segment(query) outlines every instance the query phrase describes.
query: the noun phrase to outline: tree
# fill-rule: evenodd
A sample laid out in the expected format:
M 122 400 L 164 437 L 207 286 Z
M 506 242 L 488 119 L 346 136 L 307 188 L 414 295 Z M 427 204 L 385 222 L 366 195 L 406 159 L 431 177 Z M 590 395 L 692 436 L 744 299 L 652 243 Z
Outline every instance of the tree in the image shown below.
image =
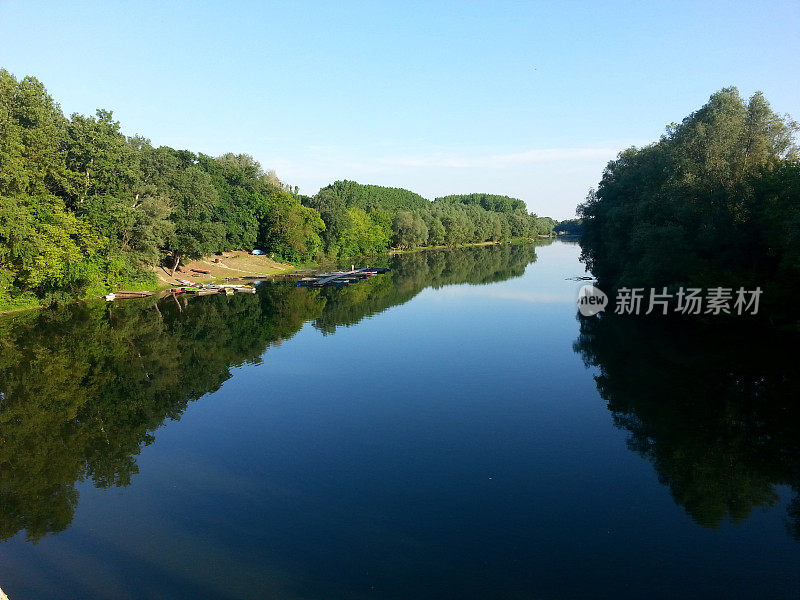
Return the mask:
M 130 197 L 133 184 L 139 177 L 133 155 L 134 150 L 119 131 L 120 123 L 113 120 L 112 112 L 98 109 L 95 117 L 86 117 L 74 113 L 67 127 L 65 145 L 65 163 L 70 175 L 70 199 L 73 208 L 91 198 L 106 196 L 121 200 Z
M 213 220 L 214 206 L 217 200 L 217 194 L 209 175 L 196 166 L 192 166 L 175 173 L 171 179 L 172 197 L 175 204 L 171 218 L 175 227 L 174 232 L 168 241 L 168 247 L 173 257 L 173 274 L 182 257 L 195 259 L 214 252 L 222 247 L 225 233 L 223 225 L 217 221 Z
M 408 211 L 401 211 L 397 213 L 392 221 L 393 245 L 398 248 L 412 248 L 426 244 L 428 236 L 428 229 L 423 218 Z
M 424 215 L 428 231 L 427 245 L 434 246 L 443 245 L 445 242 L 445 236 L 446 232 L 441 220 L 428 211 Z
M 61 146 L 65 138 L 66 122 L 59 107 L 47 93 L 43 85 L 35 78 L 27 77 L 18 82 L 5 69 L 0 72 L 0 142 L 0 194 L 7 195 L 21 193 L 32 195 L 52 193 L 60 194 L 69 188 L 70 183 L 64 165 Z
M 367 212 L 358 208 L 349 208 L 347 212 L 351 225 L 343 231 L 339 241 L 340 247 L 340 256 L 345 257 L 375 254 L 385 251 L 389 243 L 389 237 L 383 227 L 372 220 Z
M 466 243 L 471 240 L 471 233 L 474 228 L 466 216 L 462 211 L 452 211 L 444 214 L 441 220 L 445 230 L 445 243 L 450 246 L 455 246 Z
M 0 302 L 24 301 L 25 296 L 43 301 L 80 295 L 96 282 L 102 281 L 104 264 L 102 252 L 106 246 L 107 239 L 95 232 L 90 225 L 65 209 L 63 201 L 52 195 L 0 197 L 0 277 L 5 283 L 4 289 L 0 290 Z
M 582 258 L 604 289 L 613 290 L 623 285 L 655 287 L 689 285 L 702 287 L 767 285 L 776 280 L 782 257 L 777 255 L 773 243 L 758 234 L 758 228 L 775 219 L 766 215 L 771 205 L 766 197 L 776 198 L 793 185 L 778 180 L 792 177 L 797 152 L 791 138 L 798 125 L 791 119 L 774 114 L 759 92 L 745 104 L 735 88 L 726 88 L 712 95 L 707 104 L 677 124 L 670 125 L 660 141 L 647 147 L 626 149 L 606 167 L 597 191 L 592 191 L 577 212 L 583 223 Z M 791 223 L 797 212 L 797 204 L 780 202 L 786 220 Z M 780 253 L 791 253 L 792 241 Z M 769 294 L 776 299 L 782 294 Z
M 583 228 L 581 219 L 566 219 L 568 220 L 561 221 L 555 224 L 552 229 L 559 235 L 581 235 Z
M 292 262 L 306 262 L 312 260 L 320 254 L 323 246 L 320 235 L 325 229 L 325 224 L 317 211 L 302 205 L 297 197 L 286 191 L 274 189 L 264 198 L 259 210 L 260 231 L 258 240 L 263 249 Z

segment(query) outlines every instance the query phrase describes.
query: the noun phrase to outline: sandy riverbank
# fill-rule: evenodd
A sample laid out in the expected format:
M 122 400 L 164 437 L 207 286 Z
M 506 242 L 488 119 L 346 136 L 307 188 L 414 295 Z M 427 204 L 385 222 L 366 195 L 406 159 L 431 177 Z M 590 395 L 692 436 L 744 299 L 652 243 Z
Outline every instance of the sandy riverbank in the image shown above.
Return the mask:
M 200 283 L 209 283 L 244 277 L 269 276 L 286 273 L 295 270 L 297 266 L 286 263 L 277 262 L 264 255 L 254 255 L 241 251 L 235 251 L 207 257 L 182 265 L 172 276 L 171 269 L 161 267 L 155 268 L 155 272 L 158 277 L 158 284 L 160 288 L 171 287 L 181 285 L 181 280 L 188 280 Z M 192 269 L 207 271 L 209 273 L 200 273 Z

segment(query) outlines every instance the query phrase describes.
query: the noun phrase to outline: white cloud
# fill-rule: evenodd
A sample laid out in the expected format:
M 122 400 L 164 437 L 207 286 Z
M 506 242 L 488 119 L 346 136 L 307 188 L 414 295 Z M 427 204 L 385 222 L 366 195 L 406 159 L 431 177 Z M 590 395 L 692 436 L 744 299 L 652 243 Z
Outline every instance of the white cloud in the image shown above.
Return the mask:
M 421 168 L 427 167 L 440 168 L 505 168 L 520 165 L 562 161 L 581 160 L 612 159 L 620 149 L 606 148 L 554 148 L 552 149 L 534 149 L 521 152 L 480 156 L 461 156 L 453 154 L 438 153 L 423 155 L 416 155 L 380 158 L 376 161 L 387 166 L 412 167 Z

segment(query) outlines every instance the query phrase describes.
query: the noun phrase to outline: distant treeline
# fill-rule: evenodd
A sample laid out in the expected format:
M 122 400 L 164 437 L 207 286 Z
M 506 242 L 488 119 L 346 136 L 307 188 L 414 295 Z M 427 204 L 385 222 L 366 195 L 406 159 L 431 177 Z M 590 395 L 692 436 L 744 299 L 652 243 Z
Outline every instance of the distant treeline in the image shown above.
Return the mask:
M 304 262 L 381 252 L 391 246 L 452 245 L 550 234 L 554 221 L 529 215 L 522 201 L 500 196 L 478 195 L 442 198 L 432 202 L 406 190 L 337 182 L 312 197 L 303 197 L 246 154 L 227 154 L 217 157 L 166 147 L 153 147 L 146 138 L 124 136 L 110 111 L 100 110 L 92 117 L 74 114 L 67 119 L 39 81 L 30 76 L 18 81 L 8 72 L 0 69 L 0 310 L 98 294 L 123 285 L 151 285 L 154 281 L 153 265 L 175 266 L 179 261 L 228 250 L 259 248 L 285 261 Z
M 558 235 L 581 235 L 583 228 L 582 219 L 568 219 L 563 221 L 556 223 L 554 227 L 554 232 Z
M 408 190 L 359 184 L 351 181 L 338 181 L 320 190 L 313 198 L 303 198 L 303 202 L 319 212 L 325 225 L 322 235 L 325 253 L 331 256 L 348 256 L 381 252 L 389 246 L 402 249 L 442 245 L 455 246 L 463 244 L 510 240 L 516 238 L 530 238 L 551 233 L 555 222 L 552 218 L 529 215 L 522 200 L 501 196 L 474 194 L 438 198 L 431 202 Z
M 794 137 L 798 123 L 774 113 L 761 93 L 756 93 L 746 103 L 735 88 L 726 88 L 712 95 L 708 103 L 678 124 L 670 125 L 660 141 L 645 147 L 625 150 L 607 166 L 599 186 L 578 209 L 583 222 L 582 258 L 606 291 L 635 286 L 675 288 L 679 286 L 763 288 L 763 301 L 773 307 L 785 306 L 800 293 L 800 168 Z

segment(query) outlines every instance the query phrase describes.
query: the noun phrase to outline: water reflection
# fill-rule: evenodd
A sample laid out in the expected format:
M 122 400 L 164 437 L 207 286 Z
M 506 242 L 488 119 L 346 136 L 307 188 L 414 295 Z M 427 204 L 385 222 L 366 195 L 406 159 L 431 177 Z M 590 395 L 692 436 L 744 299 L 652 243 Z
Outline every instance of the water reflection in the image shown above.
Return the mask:
M 290 283 L 261 285 L 257 295 L 214 296 L 105 303 L 72 304 L 60 309 L 16 314 L 0 319 L 0 541 L 23 531 L 31 542 L 69 527 L 79 499 L 75 484 L 90 479 L 96 487 L 128 486 L 139 469 L 135 459 L 143 446 L 154 443 L 154 433 L 166 419 L 178 420 L 189 402 L 217 389 L 230 377 L 230 367 L 259 362 L 269 346 L 291 337 L 308 321 L 326 334 L 414 298 L 422 289 L 460 283 L 483 284 L 521 276 L 527 265 L 536 260 L 535 247 L 529 244 L 444 251 L 420 252 L 392 258 L 390 273 L 346 288 L 300 289 Z
M 777 487 L 790 485 L 795 493 L 786 522 L 791 533 L 800 540 L 800 404 L 800 374 L 797 369 L 796 336 L 759 329 L 713 328 L 608 315 L 580 319 L 580 335 L 574 345 L 586 364 L 598 367 L 597 388 L 607 402 L 617 426 L 630 432 L 628 447 L 653 463 L 662 484 L 668 486 L 676 502 L 700 525 L 714 529 L 726 520 L 735 522 L 747 519 L 755 508 L 773 506 L 779 499 Z

